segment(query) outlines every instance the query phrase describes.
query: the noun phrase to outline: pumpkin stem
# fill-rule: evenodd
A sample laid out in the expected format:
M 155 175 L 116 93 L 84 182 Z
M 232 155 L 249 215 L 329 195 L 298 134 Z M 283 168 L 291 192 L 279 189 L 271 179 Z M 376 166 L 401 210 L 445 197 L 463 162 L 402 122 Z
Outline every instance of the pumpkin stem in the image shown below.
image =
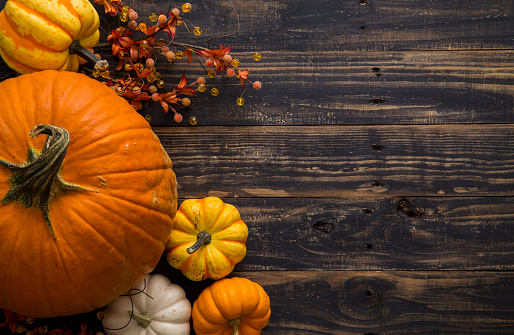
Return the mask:
M 151 322 L 152 321 L 149 312 L 139 313 L 135 313 L 131 311 L 127 311 L 127 312 L 131 318 L 131 319 L 135 320 L 140 327 L 147 328 Z
M 109 66 L 108 62 L 104 60 L 101 60 L 94 54 L 88 49 L 81 45 L 79 41 L 75 40 L 69 47 L 69 54 L 76 54 L 85 60 L 89 63 L 94 66 L 94 69 L 102 72 L 108 70 Z
M 229 322 L 229 326 L 233 328 L 234 330 L 233 335 L 238 335 L 239 333 L 239 332 L 238 328 L 241 322 L 241 319 L 239 318 L 235 319 L 234 319 Z
M 203 244 L 209 244 L 211 241 L 211 235 L 205 231 L 203 231 L 197 235 L 197 240 L 195 244 L 188 248 L 187 249 L 188 254 L 191 254 L 198 250 Z
M 67 183 L 60 177 L 59 172 L 66 153 L 70 138 L 68 132 L 61 127 L 39 124 L 30 131 L 30 135 L 33 139 L 41 134 L 49 135 L 45 144 L 43 151 L 39 153 L 33 148 L 29 148 L 29 155 L 27 161 L 18 165 L 13 164 L 6 161 L 0 160 L 0 164 L 10 170 L 12 174 L 9 180 L 11 183 L 11 188 L 0 202 L 5 204 L 17 201 L 27 208 L 32 207 L 39 207 L 42 211 L 53 238 L 56 239 L 49 215 L 49 204 L 59 189 L 75 189 L 87 190 L 79 186 Z

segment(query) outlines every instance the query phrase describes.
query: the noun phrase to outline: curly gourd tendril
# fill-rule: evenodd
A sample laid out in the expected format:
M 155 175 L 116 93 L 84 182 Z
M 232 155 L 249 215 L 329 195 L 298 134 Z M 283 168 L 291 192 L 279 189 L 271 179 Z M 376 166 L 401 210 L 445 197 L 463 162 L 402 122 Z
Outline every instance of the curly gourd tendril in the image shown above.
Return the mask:
M 120 330 L 126 328 L 130 323 L 133 319 L 132 316 L 135 315 L 134 310 L 134 305 L 133 301 L 132 296 L 139 294 L 144 294 L 153 300 L 154 298 L 147 293 L 145 292 L 147 283 L 146 284 L 146 279 L 144 279 L 144 285 L 143 289 L 133 288 L 130 290 L 125 294 L 121 295 L 122 296 L 128 296 L 131 302 L 131 311 L 127 311 L 130 316 L 129 320 L 124 326 L 117 328 L 113 328 L 103 327 L 104 329 L 111 330 Z M 135 291 L 134 294 L 130 292 Z

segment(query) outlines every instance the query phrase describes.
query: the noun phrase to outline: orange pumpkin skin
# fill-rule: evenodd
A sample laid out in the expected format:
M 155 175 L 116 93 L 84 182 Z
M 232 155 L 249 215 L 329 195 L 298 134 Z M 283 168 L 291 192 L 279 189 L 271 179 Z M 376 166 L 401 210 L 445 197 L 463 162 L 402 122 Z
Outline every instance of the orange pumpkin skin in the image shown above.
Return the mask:
M 234 277 L 232 278 L 225 278 L 214 283 L 202 291 L 198 298 L 194 303 L 192 311 L 193 326 L 197 335 L 257 335 L 261 334 L 263 328 L 267 326 L 271 314 L 269 296 L 259 284 L 245 278 Z M 238 327 L 237 332 L 233 328 Z
M 0 137 L 3 144 L 0 148 L 0 217 L 0 307 L 30 317 L 51 317 L 81 313 L 101 307 L 123 294 L 155 268 L 162 254 L 171 229 L 177 206 L 176 180 L 171 161 L 149 124 L 124 100 L 105 85 L 82 74 L 49 70 L 20 76 L 0 83 L 0 88 L 7 98 L 0 105 Z M 6 195 L 13 187 L 13 173 L 5 164 L 18 165 L 27 161 L 30 152 L 42 153 L 47 136 L 30 137 L 29 132 L 37 124 L 57 125 L 69 131 L 70 141 L 58 177 L 68 184 L 79 186 L 80 189 L 63 188 L 53 181 L 48 209 L 49 221 L 53 229 L 54 237 L 40 207 L 23 205 L 21 201 L 5 201 Z
M 10 68 L 20 73 L 30 73 L 50 69 L 62 71 L 77 71 L 80 64 L 85 63 L 84 59 L 70 52 L 69 48 L 74 41 L 78 41 L 82 46 L 92 51 L 94 46 L 98 43 L 100 35 L 99 30 L 99 16 L 92 4 L 87 0 L 8 0 L 4 8 L 0 13 L 0 55 Z

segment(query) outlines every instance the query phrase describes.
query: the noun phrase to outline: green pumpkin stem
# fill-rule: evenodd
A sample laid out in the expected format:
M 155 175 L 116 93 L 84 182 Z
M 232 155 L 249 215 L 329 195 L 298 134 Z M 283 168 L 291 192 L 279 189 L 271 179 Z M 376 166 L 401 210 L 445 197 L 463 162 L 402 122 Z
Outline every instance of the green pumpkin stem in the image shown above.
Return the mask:
M 127 311 L 131 319 L 135 320 L 139 326 L 146 329 L 152 321 L 149 312 L 140 313 L 136 313 L 131 311 Z
M 197 240 L 195 244 L 188 248 L 187 249 L 188 254 L 191 254 L 198 250 L 203 244 L 209 244 L 211 241 L 211 235 L 205 231 L 201 231 L 197 236 Z
M 75 189 L 87 190 L 79 186 L 70 184 L 63 181 L 59 174 L 60 169 L 65 156 L 70 139 L 69 134 L 66 130 L 60 127 L 39 124 L 30 131 L 30 135 L 33 139 L 41 134 L 49 135 L 46 142 L 43 151 L 39 154 L 34 148 L 30 148 L 27 162 L 16 165 L 0 159 L 0 165 L 9 169 L 13 173 L 9 179 L 11 185 L 10 189 L 0 202 L 6 204 L 13 202 L 18 202 L 27 208 L 32 207 L 38 207 L 42 210 L 45 220 L 54 240 L 56 237 L 50 220 L 49 211 L 49 205 L 58 190 Z
M 228 325 L 233 328 L 234 332 L 233 331 L 233 335 L 238 335 L 239 333 L 239 332 L 238 328 L 241 322 L 241 320 L 242 319 L 238 318 L 230 321 Z
M 79 41 L 75 40 L 69 47 L 69 53 L 78 55 L 89 63 L 94 66 L 95 70 L 104 71 L 108 70 L 109 66 L 107 61 L 101 60 L 94 54 L 88 49 L 81 45 Z

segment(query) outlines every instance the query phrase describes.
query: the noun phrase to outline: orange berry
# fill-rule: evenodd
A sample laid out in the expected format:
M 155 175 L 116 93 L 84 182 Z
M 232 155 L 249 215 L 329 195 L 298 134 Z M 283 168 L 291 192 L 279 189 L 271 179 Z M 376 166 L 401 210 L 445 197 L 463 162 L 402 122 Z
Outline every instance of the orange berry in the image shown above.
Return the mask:
M 167 16 L 162 14 L 158 16 L 158 22 L 159 24 L 163 24 L 163 23 L 167 22 Z
M 172 52 L 174 51 L 169 51 L 167 52 L 166 53 L 166 58 L 169 60 L 171 60 L 175 58 L 175 53 Z
M 181 101 L 183 106 L 187 107 L 191 105 L 191 101 L 190 99 L 186 97 L 187 98 L 182 98 Z
M 253 88 L 257 90 L 261 89 L 262 84 L 261 83 L 260 81 L 255 81 L 253 84 Z
M 178 123 L 182 122 L 183 118 L 182 115 L 177 112 L 176 112 L 174 116 L 175 123 L 176 122 Z
M 138 86 L 134 86 L 132 90 L 132 92 L 136 95 L 142 94 L 141 93 L 141 88 Z

